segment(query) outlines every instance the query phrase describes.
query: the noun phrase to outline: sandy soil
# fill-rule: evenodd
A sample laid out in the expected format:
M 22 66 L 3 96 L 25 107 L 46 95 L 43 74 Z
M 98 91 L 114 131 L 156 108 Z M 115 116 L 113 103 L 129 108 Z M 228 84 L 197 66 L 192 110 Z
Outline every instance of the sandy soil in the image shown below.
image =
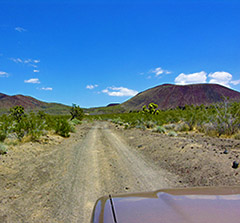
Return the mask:
M 98 197 L 112 193 L 125 193 L 147 191 L 168 188 L 192 186 L 223 185 L 240 185 L 239 170 L 231 167 L 234 160 L 239 161 L 240 145 L 240 140 L 209 138 L 198 135 L 182 135 L 175 137 L 171 137 L 161 134 L 134 129 L 125 130 L 110 123 L 102 122 L 96 122 L 79 126 L 76 133 L 72 134 L 67 140 L 57 136 L 47 136 L 45 142 L 39 143 L 27 143 L 10 149 L 8 154 L 0 157 L 0 222 L 89 222 L 93 205 Z M 224 148 L 228 148 L 228 154 L 223 154 Z

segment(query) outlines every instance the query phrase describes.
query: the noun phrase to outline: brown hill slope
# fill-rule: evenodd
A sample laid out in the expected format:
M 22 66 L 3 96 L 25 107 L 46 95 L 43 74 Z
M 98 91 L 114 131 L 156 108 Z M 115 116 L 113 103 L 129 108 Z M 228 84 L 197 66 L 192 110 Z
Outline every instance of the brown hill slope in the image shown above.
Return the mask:
M 223 97 L 228 97 L 232 101 L 240 101 L 240 93 L 223 86 L 216 84 L 206 84 L 180 85 L 164 84 L 147 90 L 140 93 L 135 96 L 127 101 L 120 105 L 127 110 L 141 110 L 143 105 L 147 105 L 152 102 L 158 104 L 159 108 L 162 109 L 176 108 L 176 107 L 180 106 L 182 107 L 187 104 L 199 105 L 203 104 L 206 105 L 219 102 L 223 100 Z
M 69 112 L 69 108 L 71 107 L 62 104 L 54 103 L 49 103 L 40 101 L 34 98 L 29 96 L 17 95 L 10 96 L 5 94 L 0 93 L 0 113 L 3 113 L 9 110 L 9 108 L 14 107 L 12 106 L 20 105 L 24 107 L 26 111 L 31 111 L 42 110 L 48 113 L 55 114 L 64 114 Z

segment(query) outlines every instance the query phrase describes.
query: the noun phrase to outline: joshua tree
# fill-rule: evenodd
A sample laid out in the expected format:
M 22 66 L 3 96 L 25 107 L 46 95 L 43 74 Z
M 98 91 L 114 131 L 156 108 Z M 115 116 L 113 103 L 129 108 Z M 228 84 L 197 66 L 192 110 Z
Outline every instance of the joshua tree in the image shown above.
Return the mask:
M 73 104 L 70 112 L 71 116 L 72 116 L 71 119 L 72 120 L 75 118 L 79 120 L 82 120 L 84 116 L 83 108 L 82 110 L 80 107 L 75 104 Z

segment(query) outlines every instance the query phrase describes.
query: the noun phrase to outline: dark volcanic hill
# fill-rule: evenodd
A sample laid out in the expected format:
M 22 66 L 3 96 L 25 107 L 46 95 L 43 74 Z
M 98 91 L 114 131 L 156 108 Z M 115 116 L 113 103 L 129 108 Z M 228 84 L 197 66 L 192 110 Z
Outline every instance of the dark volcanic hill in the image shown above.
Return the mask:
M 49 103 L 40 101 L 34 98 L 29 96 L 17 95 L 10 96 L 5 94 L 0 93 L 0 112 L 2 113 L 8 110 L 12 107 L 17 105 L 21 105 L 26 109 L 24 110 L 31 111 L 42 110 L 48 113 L 57 114 L 63 114 L 69 112 L 69 108 L 71 107 L 62 104 L 54 103 Z
M 240 101 L 240 93 L 223 86 L 216 84 L 202 84 L 184 85 L 180 85 L 164 84 L 147 90 L 140 93 L 135 96 L 127 101 L 120 105 L 127 110 L 141 110 L 143 105 L 147 105 L 152 102 L 158 105 L 160 109 L 164 109 L 175 108 L 179 106 L 183 107 L 185 105 L 202 105 L 200 104 L 208 105 L 214 103 L 221 102 L 224 97 L 228 97 L 232 101 Z

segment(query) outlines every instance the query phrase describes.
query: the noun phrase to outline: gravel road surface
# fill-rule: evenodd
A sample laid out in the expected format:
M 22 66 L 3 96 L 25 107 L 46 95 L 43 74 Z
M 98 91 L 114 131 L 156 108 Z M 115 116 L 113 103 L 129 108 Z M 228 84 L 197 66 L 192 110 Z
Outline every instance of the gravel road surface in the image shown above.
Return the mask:
M 91 124 L 87 124 L 84 128 L 82 125 L 73 136 L 66 140 L 60 142 L 56 145 L 50 146 L 37 154 L 28 152 L 28 159 L 21 157 L 16 158 L 18 153 L 9 154 L 2 166 L 1 183 L 0 187 L 5 189 L 0 194 L 0 222 L 77 222 L 86 223 L 90 221 L 92 211 L 95 201 L 101 196 L 110 194 L 149 191 L 165 188 L 176 187 L 178 180 L 176 176 L 156 166 L 149 160 L 127 144 L 123 137 L 116 132 L 107 122 L 96 122 Z M 11 171 L 7 175 L 7 170 L 11 167 Z M 35 144 L 29 147 L 30 150 Z

